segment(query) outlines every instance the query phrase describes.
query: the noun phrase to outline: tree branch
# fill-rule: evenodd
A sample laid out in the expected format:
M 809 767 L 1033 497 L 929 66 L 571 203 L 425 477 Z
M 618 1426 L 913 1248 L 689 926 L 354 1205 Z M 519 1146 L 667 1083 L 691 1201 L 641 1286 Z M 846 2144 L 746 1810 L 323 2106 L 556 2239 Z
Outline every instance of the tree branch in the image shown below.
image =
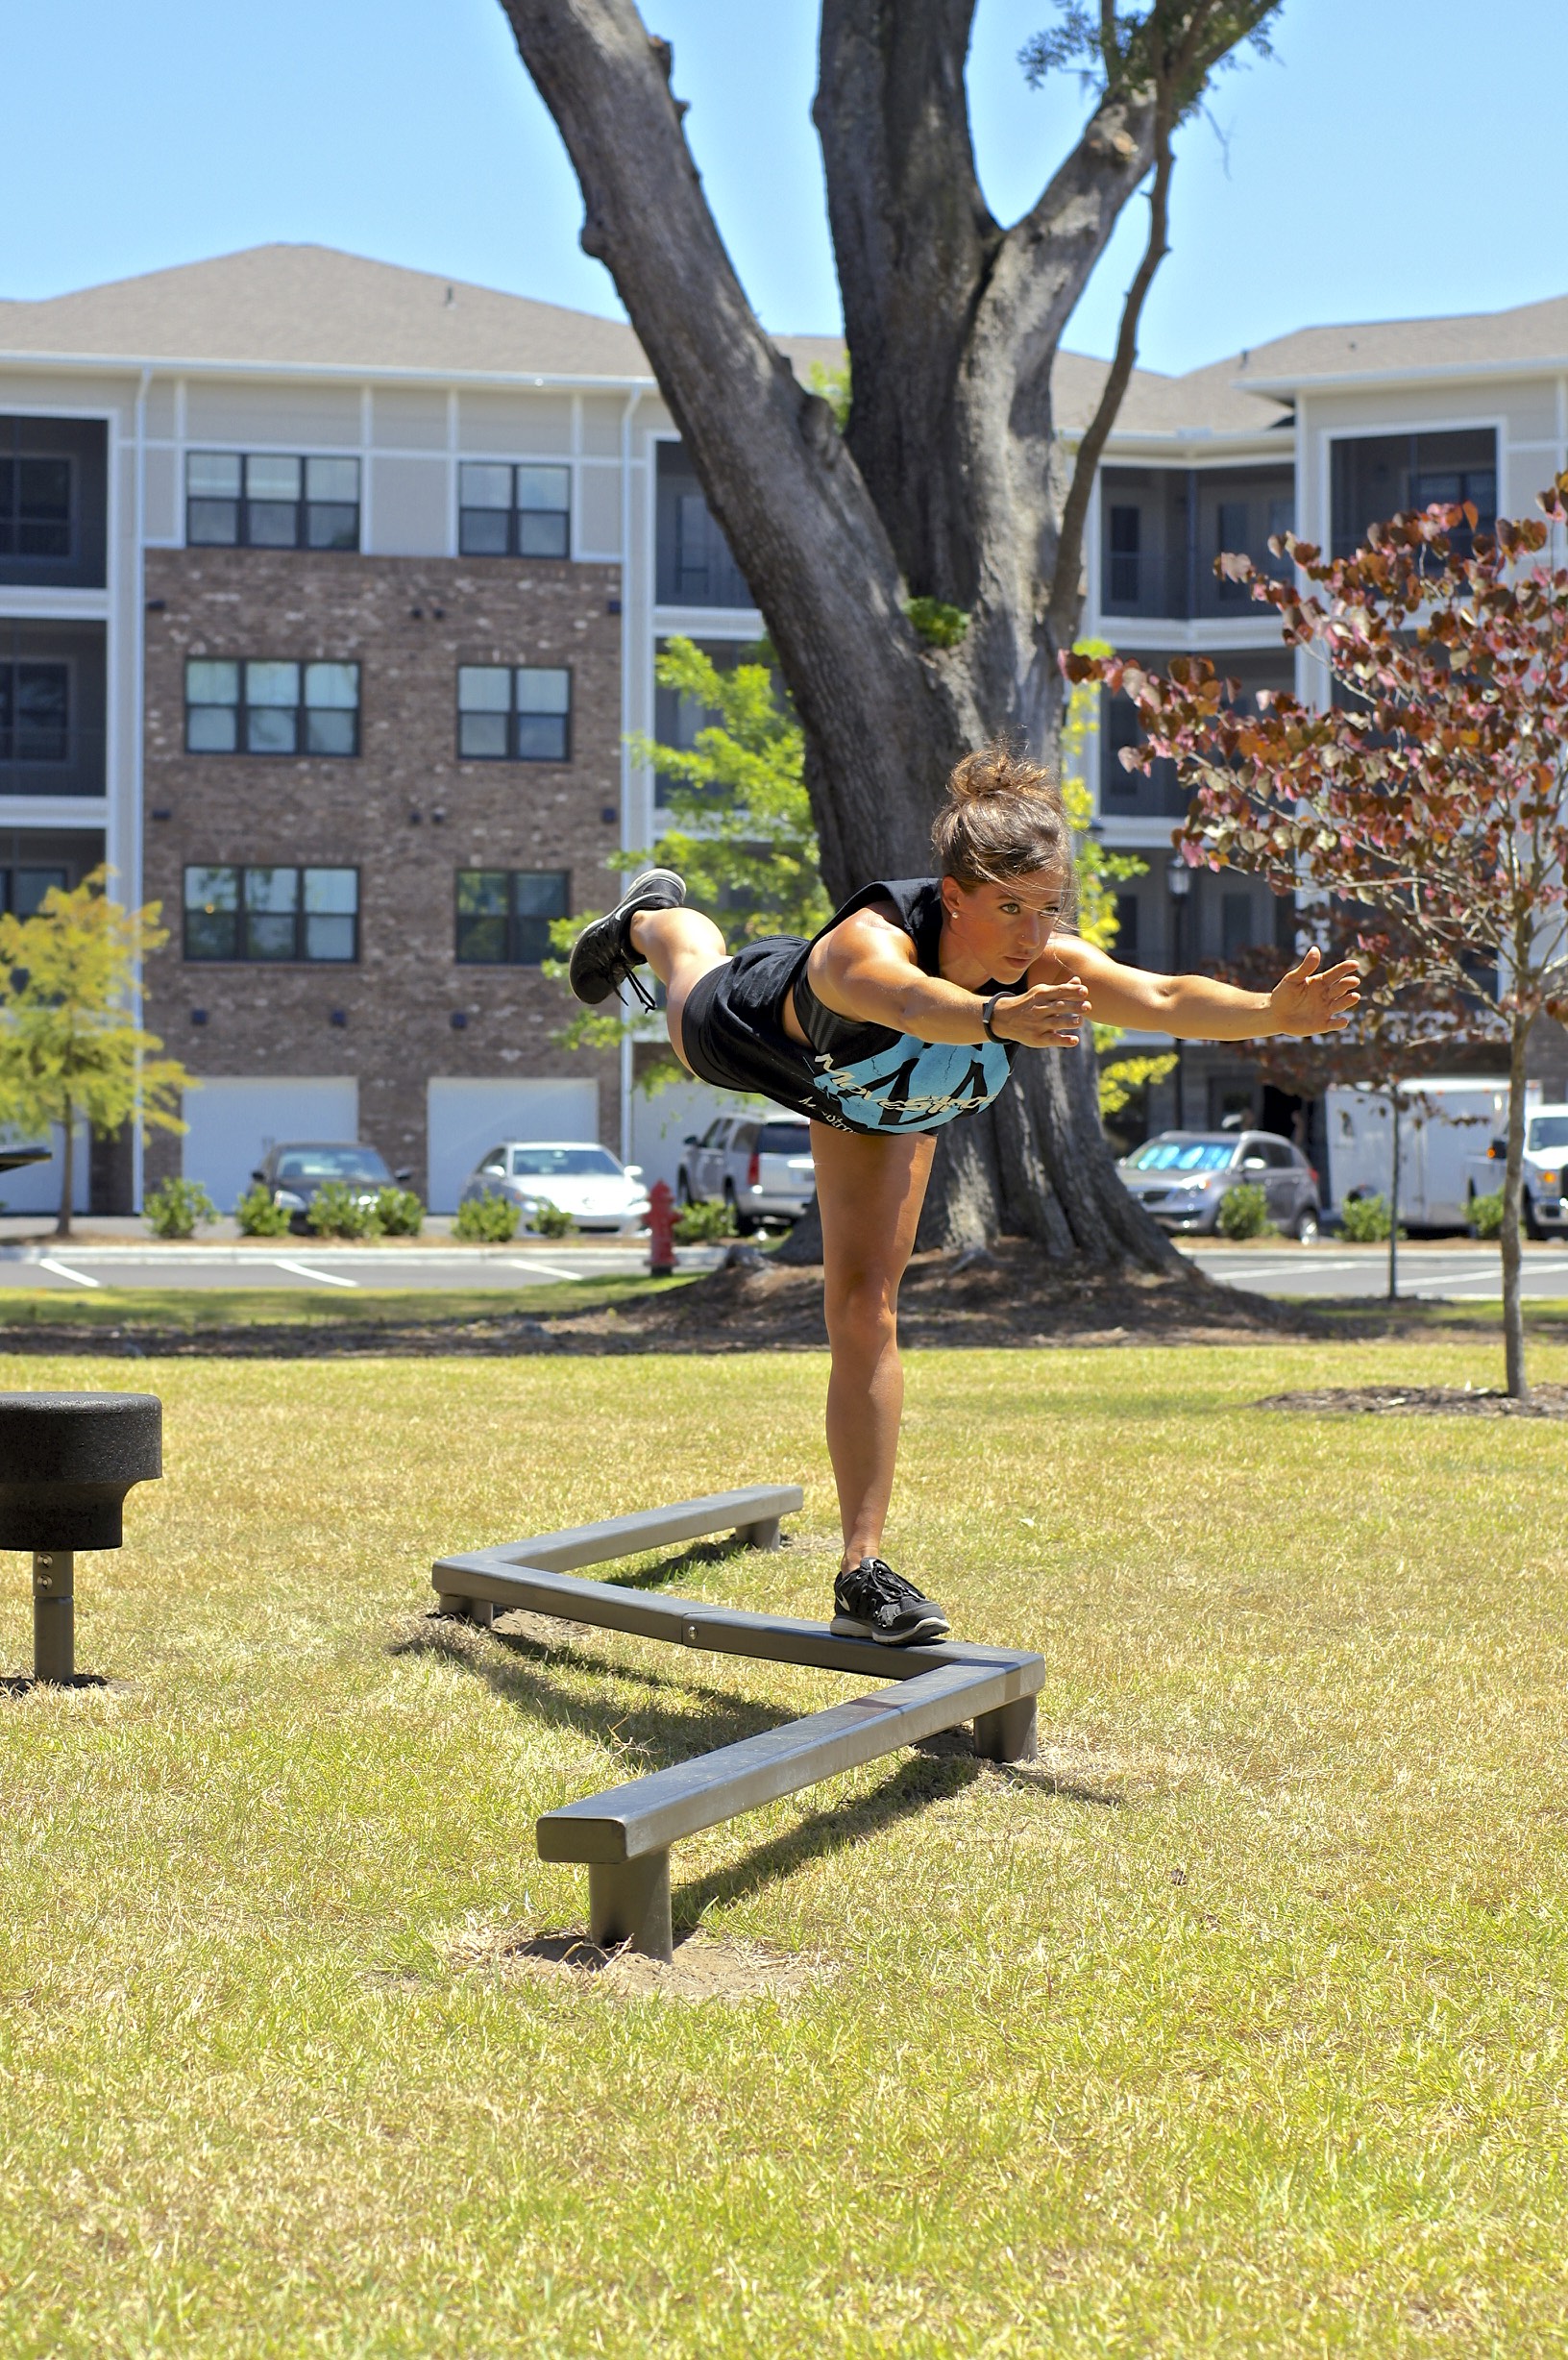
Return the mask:
M 1168 251 L 1168 199 L 1173 167 L 1172 124 L 1164 94 L 1155 117 L 1155 171 L 1150 195 L 1149 233 L 1144 252 L 1124 302 L 1115 355 L 1094 414 L 1078 445 L 1070 485 L 1060 523 L 1047 608 L 1053 633 L 1059 645 L 1067 645 L 1075 634 L 1079 612 L 1084 532 L 1096 471 L 1136 365 L 1139 329 L 1144 303 L 1160 264 Z

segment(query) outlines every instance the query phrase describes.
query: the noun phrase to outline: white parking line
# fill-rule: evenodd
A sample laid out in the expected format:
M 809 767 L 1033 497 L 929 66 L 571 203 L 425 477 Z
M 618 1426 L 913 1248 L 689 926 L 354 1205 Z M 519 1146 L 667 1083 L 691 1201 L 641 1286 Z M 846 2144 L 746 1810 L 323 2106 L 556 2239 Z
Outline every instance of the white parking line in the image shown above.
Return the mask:
M 539 1276 L 548 1282 L 564 1281 L 576 1281 L 583 1273 L 546 1263 L 519 1258 L 509 1258 L 508 1266 L 527 1271 L 531 1275 Z
M 350 1278 L 312 1267 L 291 1261 L 276 1259 L 274 1266 L 290 1273 L 331 1286 L 355 1290 L 359 1282 Z
M 37 1266 L 64 1278 L 90 1289 L 99 1289 L 103 1282 L 49 1257 L 39 1257 Z

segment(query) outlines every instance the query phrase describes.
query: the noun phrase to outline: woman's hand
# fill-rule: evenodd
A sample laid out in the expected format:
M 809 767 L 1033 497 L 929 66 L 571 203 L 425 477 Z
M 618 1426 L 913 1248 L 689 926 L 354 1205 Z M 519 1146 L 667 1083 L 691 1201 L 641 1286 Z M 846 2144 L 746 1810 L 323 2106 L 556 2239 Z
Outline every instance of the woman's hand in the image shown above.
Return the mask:
M 1077 1046 L 1083 1022 L 1091 1014 L 1087 987 L 1075 976 L 1065 983 L 1028 987 L 998 997 L 992 1015 L 992 1032 L 997 1039 L 1038 1048 Z
M 1323 971 L 1320 950 L 1311 946 L 1297 966 L 1288 971 L 1269 995 L 1270 1029 L 1271 1033 L 1300 1036 L 1345 1029 L 1360 997 L 1360 971 L 1354 961 L 1345 961 Z

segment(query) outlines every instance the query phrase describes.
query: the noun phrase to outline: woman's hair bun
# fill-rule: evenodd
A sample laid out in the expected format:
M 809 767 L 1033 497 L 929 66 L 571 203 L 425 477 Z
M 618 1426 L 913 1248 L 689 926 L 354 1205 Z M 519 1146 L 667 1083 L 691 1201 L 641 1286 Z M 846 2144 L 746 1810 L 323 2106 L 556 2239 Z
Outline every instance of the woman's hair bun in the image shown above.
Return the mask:
M 1040 872 L 1059 872 L 1071 877 L 1070 831 L 1058 784 L 1050 771 L 1016 751 L 1006 738 L 1000 738 L 962 758 L 948 777 L 946 799 L 932 826 L 932 843 L 941 873 L 968 885 L 1009 881 Z

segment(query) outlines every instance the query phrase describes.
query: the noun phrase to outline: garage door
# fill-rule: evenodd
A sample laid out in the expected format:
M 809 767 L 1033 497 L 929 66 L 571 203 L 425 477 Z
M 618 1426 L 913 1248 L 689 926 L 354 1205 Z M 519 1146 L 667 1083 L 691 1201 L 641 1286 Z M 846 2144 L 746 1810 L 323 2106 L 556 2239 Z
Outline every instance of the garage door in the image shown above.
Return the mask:
M 186 1177 L 202 1182 L 220 1211 L 231 1212 L 268 1147 L 278 1141 L 354 1141 L 357 1136 L 357 1081 L 352 1077 L 205 1078 L 201 1089 L 186 1094 L 182 1111 L 190 1127 L 182 1142 L 182 1168 Z
M 463 1185 L 490 1147 L 503 1141 L 596 1141 L 600 1138 L 598 1086 L 593 1080 L 571 1078 L 506 1079 L 448 1077 L 431 1079 L 428 1085 L 429 1208 L 435 1212 L 453 1212 Z
M 0 1209 L 12 1213 L 57 1213 L 63 1186 L 62 1154 L 63 1127 L 56 1124 L 51 1133 L 52 1150 L 49 1161 L 0 1175 Z M 89 1205 L 90 1163 L 89 1130 L 85 1124 L 78 1127 L 73 1165 L 73 1212 L 86 1212 Z M 37 1140 L 15 1140 L 16 1144 L 43 1144 L 41 1136 Z

